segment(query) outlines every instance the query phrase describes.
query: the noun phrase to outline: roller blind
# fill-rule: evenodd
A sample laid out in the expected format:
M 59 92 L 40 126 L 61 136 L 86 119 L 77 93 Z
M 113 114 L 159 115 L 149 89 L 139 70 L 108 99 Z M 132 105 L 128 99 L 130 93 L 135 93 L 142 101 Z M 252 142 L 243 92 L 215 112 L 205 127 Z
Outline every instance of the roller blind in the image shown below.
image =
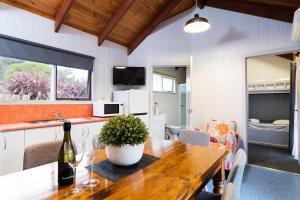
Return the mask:
M 73 52 L 44 45 L 28 41 L 7 36 L 0 34 L 0 56 L 10 57 L 13 58 L 32 61 L 50 64 L 87 70 L 92 71 L 93 67 L 94 57 Z

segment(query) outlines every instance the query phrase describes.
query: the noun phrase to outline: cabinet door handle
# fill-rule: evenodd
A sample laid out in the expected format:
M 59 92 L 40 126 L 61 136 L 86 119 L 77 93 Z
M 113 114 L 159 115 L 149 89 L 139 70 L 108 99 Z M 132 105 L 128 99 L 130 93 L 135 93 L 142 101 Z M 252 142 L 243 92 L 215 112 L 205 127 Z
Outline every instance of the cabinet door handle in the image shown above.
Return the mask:
M 86 135 L 87 136 L 89 136 L 89 131 L 88 127 L 87 127 L 83 127 L 82 130 L 82 137 Z M 85 133 L 85 128 L 86 128 L 87 131 Z
M 58 135 L 56 129 L 55 131 L 55 139 L 53 140 L 57 141 Z
M 85 135 L 84 128 L 82 128 L 82 132 L 81 136 L 83 137 Z
M 6 136 L 4 136 L 4 149 L 5 151 L 7 147 L 7 143 Z
M 87 130 L 87 136 L 89 136 L 90 132 L 89 133 L 89 128 L 87 127 L 86 126 Z

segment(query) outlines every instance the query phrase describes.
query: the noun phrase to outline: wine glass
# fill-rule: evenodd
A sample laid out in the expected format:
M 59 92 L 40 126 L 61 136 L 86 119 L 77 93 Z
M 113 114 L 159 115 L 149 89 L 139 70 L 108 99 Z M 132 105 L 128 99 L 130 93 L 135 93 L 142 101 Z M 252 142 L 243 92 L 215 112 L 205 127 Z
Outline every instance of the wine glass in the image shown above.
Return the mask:
M 92 188 L 98 185 L 99 181 L 100 180 L 92 177 L 93 171 L 93 167 L 96 154 L 95 150 L 98 148 L 94 145 L 93 146 L 93 147 L 91 151 L 88 151 L 90 152 L 86 154 L 88 159 L 91 166 L 90 174 L 89 178 L 90 179 L 83 182 L 84 187 L 91 188 Z
M 75 198 L 79 196 L 84 192 L 83 187 L 79 187 L 81 186 L 77 185 L 76 174 L 77 169 L 84 156 L 85 150 L 85 141 L 80 141 L 76 142 L 72 142 L 73 148 L 74 146 L 74 151 L 71 151 L 70 148 L 65 148 L 65 157 L 68 163 L 73 170 L 74 175 L 73 180 L 73 188 L 67 193 L 67 197 Z M 75 155 L 74 153 L 75 151 Z

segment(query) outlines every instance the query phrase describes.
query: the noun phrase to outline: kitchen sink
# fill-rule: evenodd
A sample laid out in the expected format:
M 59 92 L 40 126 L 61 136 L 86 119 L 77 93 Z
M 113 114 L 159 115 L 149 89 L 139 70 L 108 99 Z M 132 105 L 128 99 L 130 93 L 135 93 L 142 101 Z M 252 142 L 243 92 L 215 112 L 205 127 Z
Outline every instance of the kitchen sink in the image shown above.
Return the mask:
M 63 120 L 43 120 L 39 121 L 32 121 L 28 123 L 37 124 L 50 124 L 57 123 L 61 122 L 61 123 L 65 121 Z

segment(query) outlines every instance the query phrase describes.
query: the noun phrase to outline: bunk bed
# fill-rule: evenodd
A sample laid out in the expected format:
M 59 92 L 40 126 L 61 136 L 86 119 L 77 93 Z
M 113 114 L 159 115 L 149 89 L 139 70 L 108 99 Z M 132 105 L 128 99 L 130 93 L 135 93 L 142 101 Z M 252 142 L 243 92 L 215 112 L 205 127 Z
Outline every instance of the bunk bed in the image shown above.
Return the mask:
M 272 81 L 258 81 L 251 83 L 248 84 L 248 88 L 249 94 L 253 94 L 268 93 L 289 93 L 290 89 L 290 80 L 288 79 L 278 79 L 280 80 Z
M 289 140 L 289 101 L 290 83 L 289 78 L 285 80 L 279 80 L 272 82 L 261 81 L 253 83 L 248 83 L 249 99 L 249 113 L 248 134 L 248 142 L 251 143 L 266 145 L 282 147 L 287 148 Z

